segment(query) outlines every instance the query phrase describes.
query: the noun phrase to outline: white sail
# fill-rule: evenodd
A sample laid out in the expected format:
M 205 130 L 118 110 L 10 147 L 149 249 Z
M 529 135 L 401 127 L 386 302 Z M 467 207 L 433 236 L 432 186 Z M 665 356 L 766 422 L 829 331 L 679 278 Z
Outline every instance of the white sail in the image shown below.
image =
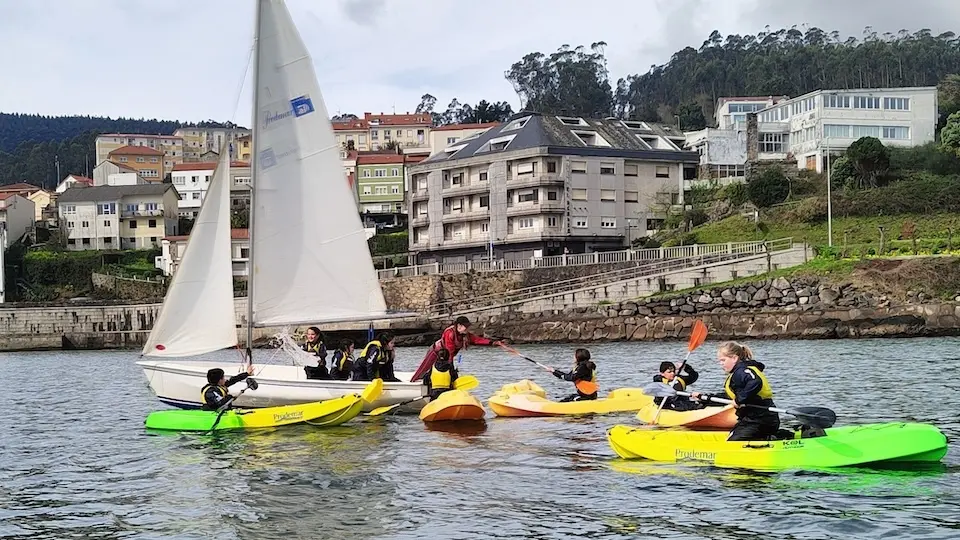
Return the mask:
M 177 357 L 197 355 L 237 345 L 238 341 L 233 293 L 230 209 L 230 168 L 229 152 L 221 149 L 221 157 L 209 186 L 187 243 L 186 249 L 168 290 L 158 318 L 142 351 L 142 355 L 160 357 Z
M 347 180 L 311 58 L 282 0 L 259 0 L 258 52 L 255 73 L 256 94 L 254 137 L 257 170 L 253 182 L 251 321 L 254 326 L 277 326 L 350 320 L 368 320 L 386 316 L 386 306 L 369 251 L 353 194 Z

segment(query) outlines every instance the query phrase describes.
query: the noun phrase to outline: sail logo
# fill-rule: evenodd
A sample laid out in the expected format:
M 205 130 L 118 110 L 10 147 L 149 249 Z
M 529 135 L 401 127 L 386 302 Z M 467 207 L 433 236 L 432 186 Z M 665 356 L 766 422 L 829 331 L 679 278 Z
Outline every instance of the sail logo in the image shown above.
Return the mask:
M 269 147 L 261 151 L 258 155 L 258 164 L 261 170 L 265 170 L 276 166 L 286 158 L 299 153 L 299 146 L 279 153 L 275 152 L 273 148 Z
M 315 111 L 312 101 L 308 95 L 303 95 L 290 100 L 290 103 L 293 113 L 296 117 L 300 117 Z

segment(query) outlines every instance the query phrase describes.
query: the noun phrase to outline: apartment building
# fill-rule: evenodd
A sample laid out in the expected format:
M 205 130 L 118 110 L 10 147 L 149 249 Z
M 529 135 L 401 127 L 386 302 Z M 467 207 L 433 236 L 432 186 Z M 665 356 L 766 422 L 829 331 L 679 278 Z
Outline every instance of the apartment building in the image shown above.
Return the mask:
M 230 144 L 231 159 L 237 159 L 239 147 L 236 143 L 242 138 L 251 136 L 251 130 L 244 128 L 214 128 L 186 127 L 175 130 L 174 135 L 183 139 L 184 149 L 184 161 L 193 162 L 199 161 L 204 153 L 211 151 L 218 152 L 226 144 Z
M 240 161 L 250 162 L 252 153 L 252 135 L 243 135 L 238 137 L 235 144 L 236 150 L 235 149 L 236 159 Z
M 0 186 L 0 199 L 2 199 L 15 194 L 27 199 L 33 203 L 35 212 L 35 221 L 39 221 L 43 220 L 43 211 L 51 205 L 53 193 L 34 185 L 26 183 L 17 183 L 4 186 Z
M 58 197 L 58 216 L 67 239 L 67 250 L 79 250 L 143 249 L 159 247 L 162 238 L 177 233 L 178 215 L 178 193 L 172 184 L 150 183 L 133 185 L 78 187 L 69 188 Z
M 179 217 L 195 218 L 198 213 L 216 168 L 217 162 L 196 162 L 177 165 L 171 175 L 171 180 L 180 196 L 180 201 L 178 207 Z M 237 208 L 249 205 L 250 195 L 251 170 L 249 162 L 233 161 L 231 165 L 230 173 L 231 179 L 231 206 Z
M 497 122 L 491 122 L 489 123 L 478 123 L 456 124 L 432 127 L 430 133 L 430 151 L 429 155 L 434 155 L 455 144 L 459 141 L 476 136 L 500 124 Z
M 402 148 L 404 153 L 428 153 L 430 146 L 430 134 L 433 123 L 432 117 L 429 113 L 401 114 L 373 114 L 365 111 L 363 120 L 369 127 L 370 149 L 376 151 L 391 142 L 395 142 Z
M 163 160 L 164 156 L 163 152 L 146 146 L 125 146 L 112 151 L 108 155 L 108 160 L 116 164 L 134 169 L 141 178 L 149 182 L 161 182 L 165 176 Z
M 184 161 L 184 141 L 181 137 L 168 135 L 120 134 L 100 134 L 95 141 L 96 163 L 98 164 L 109 159 L 110 153 L 126 146 L 142 146 L 163 152 L 163 172 L 161 178 L 172 171 L 174 165 Z
M 405 173 L 405 156 L 397 153 L 367 153 L 358 155 L 356 159 L 356 176 L 359 210 L 366 226 L 373 226 L 377 223 L 384 225 L 396 225 L 400 223 L 400 215 L 406 213 L 404 205 L 405 195 L 404 183 Z
M 172 276 L 176 271 L 184 254 L 189 236 L 184 235 L 168 236 L 161 240 L 161 255 L 155 258 L 155 266 L 167 276 Z M 248 229 L 231 229 L 231 242 L 233 277 L 248 277 L 249 249 Z
M 352 145 L 354 150 L 359 151 L 370 151 L 369 138 L 369 124 L 362 119 L 339 122 L 332 122 L 332 126 L 334 131 L 337 143 L 346 151 Z
M 35 224 L 36 208 L 34 202 L 15 192 L 0 193 L 0 228 L 6 232 L 5 239 L 8 245 L 0 246 L 0 249 L 5 249 L 9 244 L 14 242 L 33 229 Z
M 640 122 L 521 113 L 475 137 L 463 139 L 407 170 L 410 180 L 409 207 L 410 251 L 418 253 L 420 263 L 475 260 L 492 255 L 509 259 L 562 254 L 565 249 L 575 253 L 624 249 L 632 240 L 656 231 L 672 205 L 681 204 L 684 178 L 694 176 L 699 157 L 695 152 L 681 150 L 684 134 L 669 126 Z
M 770 96 L 766 97 L 722 97 L 718 99 L 714 114 L 714 118 L 717 128 L 721 130 L 736 130 L 745 131 L 746 127 L 747 114 L 759 111 L 777 104 L 782 101 L 789 99 L 789 96 Z

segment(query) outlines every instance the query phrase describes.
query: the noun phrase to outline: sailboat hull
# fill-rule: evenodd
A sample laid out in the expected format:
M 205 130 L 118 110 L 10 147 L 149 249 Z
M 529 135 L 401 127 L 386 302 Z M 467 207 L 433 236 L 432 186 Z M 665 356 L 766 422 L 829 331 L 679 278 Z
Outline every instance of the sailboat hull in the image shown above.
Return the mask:
M 303 368 L 298 366 L 254 364 L 254 377 L 259 384 L 256 390 L 248 390 L 236 399 L 235 406 L 242 408 L 255 408 L 299 404 L 327 400 L 362 392 L 368 381 L 339 381 L 307 379 Z M 207 384 L 206 373 L 210 368 L 221 368 L 228 376 L 241 372 L 237 363 L 149 361 L 139 361 L 151 389 L 162 403 L 185 409 L 196 409 L 201 407 L 201 390 Z M 420 383 L 400 382 L 384 382 L 382 395 L 371 403 L 364 402 L 364 411 L 368 412 L 378 407 L 393 405 L 418 398 L 426 394 L 426 387 Z M 416 414 L 423 407 L 425 399 L 399 407 L 398 412 Z M 399 379 L 409 379 L 412 373 L 396 373 Z

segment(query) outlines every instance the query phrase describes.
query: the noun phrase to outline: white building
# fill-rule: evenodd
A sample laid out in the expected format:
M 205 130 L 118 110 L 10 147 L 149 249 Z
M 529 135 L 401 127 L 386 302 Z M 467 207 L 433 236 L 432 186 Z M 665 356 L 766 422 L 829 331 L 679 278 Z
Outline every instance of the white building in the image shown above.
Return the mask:
M 62 193 L 72 187 L 89 187 L 94 185 L 94 179 L 78 175 L 68 175 L 59 183 L 55 189 L 56 194 Z
M 714 117 L 717 128 L 721 130 L 746 130 L 746 115 L 753 112 L 757 112 L 790 98 L 787 96 L 770 96 L 768 97 L 723 97 L 718 99 Z
M 181 196 L 179 211 L 181 217 L 196 218 L 217 165 L 217 162 L 198 162 L 196 163 L 183 163 L 175 166 L 171 176 L 172 183 L 177 189 Z M 251 176 L 249 162 L 233 161 L 231 165 L 231 206 L 236 207 L 245 206 L 249 201 L 249 195 Z
M 121 163 L 117 163 L 110 161 L 104 161 L 94 168 L 93 173 L 93 186 L 127 185 L 146 184 L 147 181 L 140 177 L 136 169 Z
M 162 239 L 161 246 L 162 254 L 155 259 L 155 266 L 167 276 L 173 275 L 178 267 L 185 251 L 189 236 L 185 235 L 169 236 Z M 231 244 L 233 273 L 234 277 L 244 277 L 248 275 L 249 250 L 248 229 L 231 229 Z
M 59 218 L 67 239 L 67 250 L 97 249 L 102 250 L 129 249 L 142 249 L 160 247 L 161 238 L 177 233 L 178 220 L 178 193 L 171 184 L 151 183 L 147 184 L 70 188 L 60 195 L 57 202 Z
M 0 227 L 6 231 L 6 243 L 11 243 L 16 241 L 34 227 L 36 211 L 34 202 L 18 194 L 8 193 L 0 195 Z M 8 245 L 3 245 L 1 249 L 6 249 Z

